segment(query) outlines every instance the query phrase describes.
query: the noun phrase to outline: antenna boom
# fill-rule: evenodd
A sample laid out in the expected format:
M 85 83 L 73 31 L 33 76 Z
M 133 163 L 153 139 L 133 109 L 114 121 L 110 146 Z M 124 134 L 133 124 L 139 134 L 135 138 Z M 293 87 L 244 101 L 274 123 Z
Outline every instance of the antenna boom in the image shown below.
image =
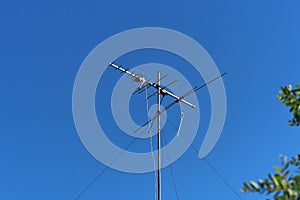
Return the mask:
M 148 81 L 144 78 L 125 69 L 113 63 L 111 63 L 108 65 L 116 69 L 121 71 L 121 72 L 125 73 L 134 78 L 134 80 L 138 80 L 140 82 L 148 85 L 152 87 L 153 87 L 161 92 L 161 94 L 167 95 L 175 99 L 177 103 L 178 102 L 181 102 L 193 108 L 197 107 L 193 104 L 183 99 L 183 97 L 180 97 L 168 91 L 164 88 L 161 88 L 159 84 Z

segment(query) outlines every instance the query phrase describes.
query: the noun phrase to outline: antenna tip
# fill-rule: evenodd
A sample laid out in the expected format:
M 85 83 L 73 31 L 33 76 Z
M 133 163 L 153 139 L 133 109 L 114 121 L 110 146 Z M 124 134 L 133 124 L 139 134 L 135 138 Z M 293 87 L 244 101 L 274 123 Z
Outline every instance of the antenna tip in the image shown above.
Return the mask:
M 225 72 L 221 74 L 220 77 L 227 75 L 227 72 Z

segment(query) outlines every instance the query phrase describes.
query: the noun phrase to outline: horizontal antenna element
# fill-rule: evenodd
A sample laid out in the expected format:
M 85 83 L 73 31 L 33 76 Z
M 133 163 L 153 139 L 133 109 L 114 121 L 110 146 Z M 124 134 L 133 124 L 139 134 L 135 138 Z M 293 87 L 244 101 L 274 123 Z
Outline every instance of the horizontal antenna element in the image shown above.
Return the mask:
M 185 97 L 180 97 L 168 91 L 164 88 L 160 87 L 157 83 L 154 82 L 154 83 L 151 82 L 146 80 L 145 78 L 131 72 L 125 69 L 120 66 L 115 65 L 117 64 L 111 63 L 108 65 L 116 69 L 133 77 L 135 82 L 140 82 L 141 84 L 139 88 L 141 89 L 144 84 L 145 86 L 145 84 L 158 90 L 159 90 L 160 94 L 164 95 L 163 96 L 167 95 L 175 99 L 177 104 L 177 102 L 181 102 L 193 108 L 197 107 L 193 104 L 183 99 Z

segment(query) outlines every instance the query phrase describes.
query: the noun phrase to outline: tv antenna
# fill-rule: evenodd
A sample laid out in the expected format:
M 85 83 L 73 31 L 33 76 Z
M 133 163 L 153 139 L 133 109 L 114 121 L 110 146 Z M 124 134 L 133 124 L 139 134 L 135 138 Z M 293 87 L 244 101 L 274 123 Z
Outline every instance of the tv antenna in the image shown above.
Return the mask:
M 195 87 L 181 96 L 178 96 L 167 90 L 167 86 L 174 83 L 175 81 L 172 82 L 166 86 L 162 87 L 161 84 L 161 80 L 167 76 L 161 77 L 159 70 L 157 73 L 157 82 L 151 82 L 150 80 L 146 80 L 142 75 L 137 73 L 128 71 L 129 69 L 125 69 L 119 66 L 113 62 L 108 65 L 132 77 L 135 82 L 139 82 L 140 84 L 138 88 L 134 93 L 140 93 L 149 88 L 152 87 L 157 90 L 154 94 L 150 95 L 148 98 L 152 96 L 157 95 L 157 110 L 156 115 L 141 126 L 140 128 L 155 120 L 157 118 L 157 155 L 157 193 L 157 200 L 161 200 L 161 151 L 160 153 L 161 145 L 161 138 L 160 115 L 168 109 L 177 103 L 181 102 L 192 108 L 196 108 L 196 106 L 184 99 L 187 96 L 202 88 L 218 79 L 227 74 L 226 72 L 204 84 L 200 86 Z M 174 101 L 162 109 L 161 108 L 161 96 L 168 96 L 174 99 Z M 139 130 L 138 128 L 135 132 Z

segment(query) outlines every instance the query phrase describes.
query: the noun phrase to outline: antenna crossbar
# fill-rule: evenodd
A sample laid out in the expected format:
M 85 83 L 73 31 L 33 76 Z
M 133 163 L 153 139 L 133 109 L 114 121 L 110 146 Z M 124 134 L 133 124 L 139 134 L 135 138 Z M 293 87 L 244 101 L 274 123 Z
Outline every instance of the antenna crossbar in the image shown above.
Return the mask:
M 145 79 L 145 78 L 138 75 L 129 71 L 126 69 L 122 68 L 122 67 L 117 65 L 113 63 L 111 63 L 108 65 L 116 69 L 121 71 L 121 72 L 125 73 L 134 78 L 134 80 L 141 83 L 142 85 L 145 84 L 149 85 L 149 86 L 154 88 L 160 91 L 160 94 L 165 95 L 167 95 L 175 99 L 177 103 L 178 102 L 181 102 L 193 108 L 197 107 L 193 104 L 189 102 L 184 99 L 183 98 L 185 97 L 180 97 L 168 91 L 164 88 L 160 87 L 160 85 L 154 82 L 151 82 Z

